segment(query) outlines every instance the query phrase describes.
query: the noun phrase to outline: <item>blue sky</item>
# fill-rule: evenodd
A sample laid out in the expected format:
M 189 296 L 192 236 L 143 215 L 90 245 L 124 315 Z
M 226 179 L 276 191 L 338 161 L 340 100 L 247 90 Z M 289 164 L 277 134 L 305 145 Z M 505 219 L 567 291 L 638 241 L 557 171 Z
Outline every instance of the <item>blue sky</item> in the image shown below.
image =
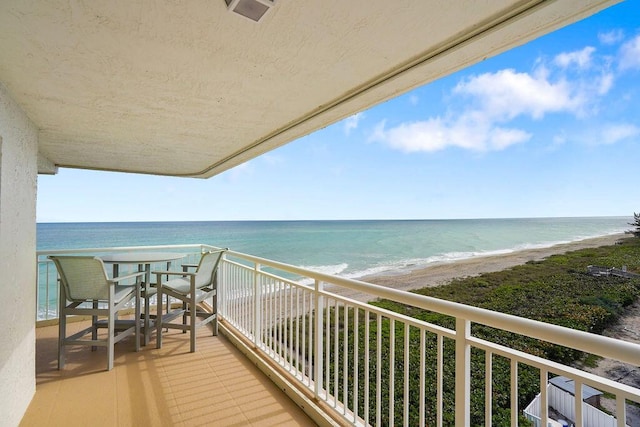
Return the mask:
M 583 21 L 413 91 L 298 140 L 212 178 L 204 180 L 64 169 L 54 176 L 38 176 L 38 222 L 242 220 L 381 219 L 415 219 L 592 216 L 629 216 L 640 210 L 640 186 L 638 181 L 640 140 L 640 2 L 633 0 L 613 7 Z

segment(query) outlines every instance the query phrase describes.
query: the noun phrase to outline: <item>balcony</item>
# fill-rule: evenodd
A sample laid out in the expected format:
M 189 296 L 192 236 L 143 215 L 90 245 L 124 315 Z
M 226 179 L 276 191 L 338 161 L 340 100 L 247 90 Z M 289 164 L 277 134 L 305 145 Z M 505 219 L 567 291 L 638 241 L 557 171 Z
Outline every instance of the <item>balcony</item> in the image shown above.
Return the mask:
M 63 392 L 74 398 L 72 384 L 81 381 L 107 395 L 97 411 L 124 425 L 145 416 L 151 424 L 165 420 L 195 424 L 211 416 L 223 423 L 223 416 L 230 423 L 250 424 L 258 419 L 277 424 L 341 424 L 364 425 L 507 425 L 546 425 L 550 420 L 548 386 L 550 378 L 562 375 L 575 383 L 575 391 L 587 386 L 602 392 L 616 403 L 610 425 L 629 425 L 627 409 L 640 403 L 640 389 L 477 337 L 477 327 L 487 327 L 640 366 L 640 345 L 473 307 L 319 273 L 228 250 L 219 271 L 219 311 L 222 338 L 200 337 L 198 352 L 188 354 L 188 339 L 180 333 L 169 334 L 161 350 L 146 347 L 138 354 L 127 340 L 118 345 L 115 373 L 102 372 L 103 356 L 83 349 L 72 355 L 77 362 L 60 372 L 55 370 L 55 327 L 38 330 L 38 390 L 23 423 L 41 419 L 30 417 L 49 412 L 51 421 L 74 418 L 68 411 L 78 411 L 80 405 L 64 406 Z M 38 253 L 38 313 L 41 320 L 56 319 L 57 272 L 45 257 L 53 253 L 100 254 L 127 251 L 177 251 L 185 254 L 177 264 L 194 262 L 202 251 L 215 248 L 203 244 L 158 247 L 102 248 Z M 381 298 L 451 317 L 449 328 L 402 315 L 365 302 Z M 525 376 L 536 378 L 538 411 L 526 421 L 522 412 L 532 399 L 519 385 Z M 591 425 L 578 391 L 572 399 L 574 425 Z M 174 372 L 176 365 L 191 367 L 186 371 L 201 378 L 194 389 L 181 394 L 185 372 Z M 199 398 L 221 388 L 229 395 L 208 400 Z M 210 410 L 222 400 L 226 404 L 212 415 Z M 46 395 L 55 396 L 57 407 L 48 402 Z M 275 383 L 270 383 L 255 367 L 266 373 Z M 180 400 L 184 394 L 198 398 Z
M 197 353 L 189 353 L 188 336 L 178 332 L 169 332 L 164 338 L 163 348 L 157 351 L 154 345 L 144 347 L 139 353 L 135 353 L 133 340 L 128 338 L 117 345 L 114 370 L 105 372 L 105 351 L 92 352 L 86 347 L 67 348 L 67 364 L 62 372 L 57 370 L 57 325 L 36 328 L 36 368 L 37 392 L 22 422 L 26 426 L 63 425 L 83 425 L 90 419 L 94 425 L 116 426 L 139 425 L 212 425 L 308 426 L 314 423 L 294 402 L 224 337 L 213 337 L 202 328 L 199 334 L 199 347 Z M 71 325 L 78 330 L 87 322 L 77 322 Z

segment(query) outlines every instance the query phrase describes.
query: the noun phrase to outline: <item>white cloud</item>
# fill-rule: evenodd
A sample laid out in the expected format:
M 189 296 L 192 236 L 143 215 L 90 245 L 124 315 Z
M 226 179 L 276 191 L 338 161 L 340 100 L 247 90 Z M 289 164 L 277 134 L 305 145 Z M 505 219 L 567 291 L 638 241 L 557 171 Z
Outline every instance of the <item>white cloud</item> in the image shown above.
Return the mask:
M 614 144 L 620 141 L 636 136 L 640 135 L 640 128 L 634 125 L 630 124 L 612 124 L 604 127 L 601 131 L 600 137 L 598 142 L 602 144 L 608 144 L 606 145 Z
M 236 166 L 229 170 L 223 172 L 223 175 L 226 176 L 229 182 L 236 182 L 247 176 L 253 175 L 254 168 L 253 165 L 254 160 L 251 160 Z
M 607 45 L 612 45 L 617 43 L 621 41 L 624 37 L 624 33 L 621 29 L 617 29 L 602 33 L 602 32 L 598 34 L 598 38 L 601 43 Z
M 636 137 L 640 137 L 640 127 L 630 123 L 606 123 L 602 124 L 597 124 L 587 127 L 581 131 L 572 133 L 572 136 L 568 140 L 593 146 L 602 145 L 611 145 Z
M 416 106 L 419 102 L 419 97 L 415 95 L 411 95 L 409 100 L 411 105 Z
M 344 120 L 344 130 L 346 135 L 350 135 L 351 131 L 357 128 L 359 124 L 360 120 L 362 120 L 365 116 L 363 112 L 360 112 Z
M 470 116 L 463 116 L 454 121 L 450 121 L 440 118 L 432 118 L 428 120 L 402 124 L 390 129 L 385 129 L 385 122 L 378 123 L 371 140 L 385 143 L 395 149 L 406 152 L 432 152 L 442 150 L 449 147 L 455 147 L 478 151 L 491 151 L 502 150 L 514 144 L 525 142 L 532 136 L 528 133 L 518 129 L 512 129 L 496 126 L 487 121 L 479 121 Z
M 567 136 L 565 132 L 563 131 L 561 131 L 561 132 L 555 135 L 554 136 L 552 140 L 555 146 L 564 145 L 567 141 Z
M 600 95 L 604 95 L 609 92 L 609 91 L 612 87 L 613 86 L 614 78 L 613 74 L 608 72 L 603 74 L 602 75 L 598 81 L 598 86 L 597 93 Z
M 259 157 L 269 165 L 280 165 L 285 162 L 284 158 L 282 156 L 271 154 L 273 153 L 266 153 Z
M 565 52 L 557 55 L 554 59 L 555 64 L 562 68 L 567 68 L 573 65 L 577 66 L 580 69 L 586 69 L 590 67 L 592 62 L 592 55 L 595 51 L 595 48 L 588 46 L 581 50 L 572 52 Z
M 481 108 L 489 116 L 499 120 L 511 119 L 520 115 L 529 115 L 535 119 L 540 119 L 547 113 L 565 111 L 578 112 L 583 108 L 584 100 L 567 81 L 561 79 L 556 82 L 551 82 L 548 78 L 547 72 L 542 69 L 535 75 L 524 73 L 518 73 L 511 69 L 507 69 L 492 73 L 487 73 L 473 77 L 457 85 L 453 92 L 475 96 L 480 104 Z
M 370 140 L 384 143 L 395 149 L 407 152 L 431 152 L 453 147 L 476 151 L 498 151 L 530 140 L 533 135 L 521 124 L 513 124 L 513 120 L 525 118 L 540 120 L 550 114 L 567 113 L 583 119 L 598 110 L 599 102 L 614 86 L 615 75 L 610 70 L 610 58 L 595 55 L 595 47 L 586 47 L 578 51 L 559 54 L 548 63 L 541 59 L 536 62 L 536 68 L 529 73 L 507 69 L 468 77 L 458 83 L 452 90 L 452 111 L 448 114 L 400 124 L 389 128 L 384 121 L 377 125 Z M 611 142 L 630 130 L 622 128 L 616 129 L 611 128 L 603 138 Z M 554 145 L 563 144 L 567 137 L 559 135 L 554 140 Z
M 631 40 L 623 44 L 620 50 L 619 66 L 621 70 L 634 69 L 640 69 L 640 34 Z
M 528 141 L 531 137 L 531 134 L 519 129 L 510 129 L 497 127 L 492 129 L 488 137 L 489 147 L 494 150 L 502 150 L 512 145 Z
M 385 128 L 386 124 L 386 120 L 382 120 L 375 125 L 369 137 L 369 141 L 377 141 L 381 142 L 385 140 L 385 135 L 386 133 Z

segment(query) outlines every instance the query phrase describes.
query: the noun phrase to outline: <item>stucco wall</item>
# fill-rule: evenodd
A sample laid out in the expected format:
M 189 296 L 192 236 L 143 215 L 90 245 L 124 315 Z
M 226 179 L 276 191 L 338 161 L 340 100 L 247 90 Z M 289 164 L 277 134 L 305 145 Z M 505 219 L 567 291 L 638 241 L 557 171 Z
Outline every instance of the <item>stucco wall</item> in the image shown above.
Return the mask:
M 0 425 L 14 426 L 19 423 L 35 392 L 35 265 L 36 231 L 35 218 L 37 179 L 37 129 L 12 99 L 4 86 L 0 83 L 0 297 L 2 301 L 0 311 L 0 386 Z

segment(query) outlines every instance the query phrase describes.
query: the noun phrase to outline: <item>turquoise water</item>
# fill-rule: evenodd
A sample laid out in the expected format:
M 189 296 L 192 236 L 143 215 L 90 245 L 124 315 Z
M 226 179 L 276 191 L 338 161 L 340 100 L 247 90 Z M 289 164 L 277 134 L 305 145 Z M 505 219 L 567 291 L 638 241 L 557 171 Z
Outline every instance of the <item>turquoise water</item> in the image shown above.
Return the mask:
M 160 222 L 110 223 L 37 223 L 37 250 L 200 243 L 209 244 L 319 271 L 354 278 L 371 274 L 419 268 L 437 262 L 469 258 L 483 255 L 507 253 L 522 249 L 542 247 L 621 232 L 630 229 L 631 217 L 599 217 L 593 218 L 489 219 L 465 220 L 438 220 L 290 221 Z

